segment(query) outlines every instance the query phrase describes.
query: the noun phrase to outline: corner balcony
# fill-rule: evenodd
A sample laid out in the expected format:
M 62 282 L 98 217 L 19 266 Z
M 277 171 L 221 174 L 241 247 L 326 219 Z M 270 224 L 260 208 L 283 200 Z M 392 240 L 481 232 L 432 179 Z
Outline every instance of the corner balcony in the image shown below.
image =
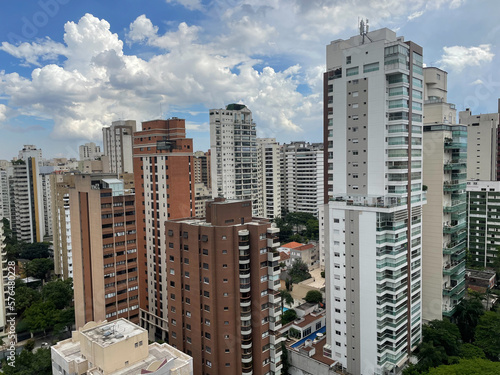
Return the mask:
M 267 238 L 267 247 L 272 248 L 276 248 L 280 246 L 279 236 L 274 238 Z
M 461 268 L 465 267 L 465 263 L 461 261 L 456 261 L 458 262 L 452 262 L 448 264 L 443 267 L 443 274 L 446 275 L 451 275 L 457 273 L 460 269 Z
M 451 161 L 444 164 L 444 170 L 459 170 L 466 169 L 467 166 L 466 162 L 457 162 Z
M 453 286 L 443 288 L 443 295 L 446 296 L 450 296 L 455 294 L 460 293 L 465 286 L 465 280 Z
M 456 233 L 461 230 L 466 228 L 466 223 L 464 222 L 462 223 L 453 225 L 446 225 L 446 223 L 443 227 L 443 233 L 446 234 L 452 234 Z
M 443 188 L 444 192 L 450 192 L 454 191 L 465 190 L 466 188 L 466 182 L 462 180 L 452 180 L 448 181 L 444 181 Z
M 443 254 L 448 255 L 454 254 L 466 248 L 466 242 L 464 241 L 461 242 L 450 242 L 446 244 L 445 245 L 443 248 Z

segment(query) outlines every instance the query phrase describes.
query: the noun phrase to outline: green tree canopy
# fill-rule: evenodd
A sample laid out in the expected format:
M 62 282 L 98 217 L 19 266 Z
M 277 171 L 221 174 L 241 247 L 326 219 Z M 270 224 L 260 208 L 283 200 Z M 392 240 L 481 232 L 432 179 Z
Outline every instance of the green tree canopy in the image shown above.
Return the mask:
M 486 359 L 486 355 L 482 349 L 472 344 L 468 343 L 465 343 L 461 346 L 460 351 L 460 357 L 463 358 L 468 359 L 479 358 Z
M 41 294 L 36 290 L 30 288 L 20 282 L 18 282 L 15 289 L 16 295 L 15 294 L 16 302 L 16 310 L 18 315 L 22 315 L 26 309 L 33 305 L 37 302 L 41 300 Z
M 430 322 L 422 327 L 423 339 L 424 342 L 432 342 L 434 346 L 443 348 L 447 356 L 458 356 L 460 353 L 461 337 L 460 332 L 457 326 L 446 319 L 442 320 L 434 320 Z
M 39 348 L 34 353 L 25 349 L 15 358 L 15 367 L 10 366 L 5 360 L 3 361 L 2 374 L 7 375 L 52 375 L 52 370 L 51 353 L 50 349 Z
M 500 359 L 500 312 L 486 311 L 480 318 L 475 331 L 475 345 L 483 350 L 489 359 L 497 361 Z
M 37 242 L 33 243 L 22 243 L 20 249 L 19 258 L 24 259 L 31 260 L 39 258 L 48 258 L 50 255 L 49 248 L 51 244 L 47 242 Z
M 290 322 L 294 321 L 297 317 L 297 313 L 292 309 L 288 309 L 290 310 L 285 311 L 282 316 L 282 324 L 284 325 L 289 323 Z
M 72 279 L 62 280 L 59 279 L 45 284 L 42 290 L 42 296 L 44 301 L 51 302 L 55 305 L 56 309 L 63 309 L 67 307 L 71 306 L 73 298 Z
M 289 276 L 292 278 L 292 282 L 296 284 L 307 279 L 311 278 L 311 276 L 309 272 L 308 271 L 308 266 L 300 259 L 296 259 L 292 265 L 291 269 L 288 272 Z
M 496 375 L 500 374 L 500 362 L 494 362 L 479 358 L 475 358 L 473 359 L 461 359 L 458 364 L 448 365 L 442 365 L 438 367 L 429 370 L 428 375 Z
M 50 279 L 51 272 L 54 270 L 54 263 L 52 259 L 46 258 L 38 258 L 30 261 L 26 263 L 25 268 L 26 276 L 32 277 L 46 281 Z
M 458 328 L 459 328 L 463 342 L 470 343 L 474 341 L 475 330 L 480 318 L 484 313 L 484 308 L 480 299 L 476 298 L 470 299 L 464 299 L 458 304 L 455 316 Z
M 440 346 L 435 347 L 432 342 L 422 342 L 419 346 L 417 357 L 419 361 L 415 368 L 419 371 L 422 372 L 426 372 L 429 368 L 438 366 L 446 362 L 448 357 L 444 348 Z
M 52 302 L 39 302 L 28 308 L 24 313 L 26 321 L 29 325 L 31 333 L 43 331 L 45 334 L 47 330 L 52 329 L 57 322 L 58 318 L 58 312 Z
M 289 291 L 281 289 L 279 291 L 281 299 L 281 308 L 283 312 L 284 304 L 286 304 L 289 306 L 291 306 L 293 304 L 294 300 Z
M 318 303 L 323 301 L 323 297 L 321 292 L 318 290 L 312 290 L 308 291 L 305 297 L 305 301 L 309 303 Z

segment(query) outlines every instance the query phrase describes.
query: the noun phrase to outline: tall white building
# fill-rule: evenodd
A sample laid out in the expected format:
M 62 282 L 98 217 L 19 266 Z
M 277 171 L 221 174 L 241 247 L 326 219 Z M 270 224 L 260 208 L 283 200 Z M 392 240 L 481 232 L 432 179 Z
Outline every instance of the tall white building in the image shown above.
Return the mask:
M 423 181 L 427 189 L 427 203 L 423 208 L 424 221 L 422 225 L 423 236 L 422 283 L 422 314 L 424 322 L 452 316 L 465 293 L 466 217 L 466 192 L 467 126 L 456 124 L 456 112 L 455 105 L 447 102 L 447 73 L 439 68 L 429 67 L 424 69 L 425 82 L 424 103 L 425 114 L 423 140 L 424 149 Z
M 0 217 L 6 218 L 11 221 L 10 201 L 9 182 L 9 176 L 11 176 L 13 172 L 12 166 L 8 166 L 3 169 L 0 169 Z
M 111 127 L 103 127 L 103 147 L 104 155 L 108 156 L 110 165 L 109 168 L 110 172 L 119 174 L 120 173 L 133 173 L 133 168 L 132 145 L 133 134 L 136 130 L 136 120 L 120 120 L 118 121 L 113 121 Z
M 79 146 L 79 159 L 80 161 L 89 160 L 94 160 L 98 158 L 102 155 L 100 148 L 100 146 L 98 146 L 93 142 L 89 142 Z
M 258 182 L 259 196 L 261 211 L 258 216 L 270 219 L 281 216 L 281 188 L 280 153 L 280 147 L 275 138 L 257 138 L 258 166 Z
M 252 112 L 243 104 L 228 104 L 226 108 L 210 110 L 210 133 L 211 153 L 212 197 L 223 197 L 227 199 L 252 199 L 253 216 L 258 216 L 261 211 L 258 189 L 258 166 L 257 157 L 256 126 L 252 119 Z
M 281 157 L 282 161 L 281 166 L 282 188 L 281 186 L 282 195 L 281 200 L 283 212 L 302 212 L 311 213 L 318 218 L 318 207 L 324 203 L 324 180 L 323 176 L 324 164 L 324 152 L 322 143 L 293 142 L 281 146 Z
M 393 374 L 399 371 L 421 339 L 421 227 L 422 207 L 425 197 L 422 188 L 422 115 L 423 99 L 422 48 L 414 43 L 405 41 L 394 32 L 385 28 L 368 33 L 362 21 L 359 34 L 346 40 L 336 40 L 327 46 L 327 71 L 324 76 L 324 141 L 325 145 L 327 202 L 324 208 L 326 259 L 327 341 L 323 351 L 340 363 L 352 374 Z
M 0 334 L 4 334 L 6 323 L 6 312 L 5 299 L 6 295 L 8 296 L 8 290 L 5 289 L 6 285 L 6 282 L 8 282 L 8 275 L 7 254 L 5 250 L 5 237 L 3 231 L 3 226 L 0 221 L 0 272 L 1 270 L 0 279 Z

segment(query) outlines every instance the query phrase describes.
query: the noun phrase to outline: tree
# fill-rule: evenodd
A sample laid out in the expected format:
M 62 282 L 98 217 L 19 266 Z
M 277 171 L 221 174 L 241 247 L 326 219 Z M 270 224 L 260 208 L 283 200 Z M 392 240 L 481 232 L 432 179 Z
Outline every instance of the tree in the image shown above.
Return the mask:
M 309 219 L 306 223 L 306 236 L 310 239 L 316 240 L 319 239 L 319 221 L 315 218 L 313 219 Z
M 284 325 L 289 323 L 290 322 L 294 321 L 297 317 L 297 313 L 292 309 L 288 309 L 290 310 L 285 311 L 282 316 L 282 324 Z
M 292 282 L 296 284 L 299 283 L 304 280 L 311 278 L 311 276 L 309 272 L 308 271 L 308 266 L 300 259 L 296 259 L 292 265 L 291 269 L 288 272 L 289 276 L 292 278 Z
M 50 349 L 39 348 L 34 353 L 30 351 L 24 350 L 15 358 L 15 367 L 10 366 L 4 359 L 2 369 L 2 373 L 5 375 L 30 375 L 34 374 L 41 375 L 52 375 L 52 370 L 51 353 Z
M 54 326 L 54 331 L 55 333 L 59 333 L 63 332 L 66 328 L 70 330 L 72 330 L 71 329 L 75 323 L 75 313 L 74 308 L 69 308 L 59 311 L 56 317 L 56 322 Z
M 480 318 L 484 313 L 484 308 L 480 299 L 476 298 L 470 299 L 464 299 L 458 304 L 455 316 L 457 324 L 464 342 L 469 343 L 473 342 L 474 338 L 475 330 Z
M 59 279 L 58 280 L 50 282 L 44 285 L 42 292 L 42 296 L 44 301 L 51 302 L 55 305 L 56 309 L 63 309 L 67 307 L 71 306 L 73 298 L 72 279 L 63 280 Z
M 55 270 L 54 269 L 54 262 L 50 259 L 46 258 L 42 259 L 34 259 L 26 263 L 25 268 L 25 272 L 27 277 L 32 277 L 46 281 L 50 278 L 51 271 Z
M 305 297 L 305 301 L 309 303 L 319 303 L 323 301 L 323 297 L 321 292 L 317 290 L 312 290 L 308 291 Z
M 294 300 L 290 293 L 286 290 L 280 289 L 279 291 L 281 299 L 281 310 L 283 311 L 285 302 L 288 306 L 292 306 Z
M 422 342 L 419 346 L 418 350 L 417 357 L 419 361 L 416 367 L 419 372 L 423 372 L 428 371 L 429 368 L 438 366 L 446 362 L 448 357 L 447 356 L 444 348 L 440 346 L 435 347 L 432 342 Z
M 474 345 L 469 343 L 466 343 L 461 346 L 460 351 L 460 357 L 463 358 L 468 359 L 479 358 L 486 359 L 486 357 L 484 351 L 480 348 Z
M 46 334 L 46 331 L 53 328 L 57 321 L 58 314 L 53 303 L 51 302 L 39 302 L 28 308 L 25 312 L 25 319 L 29 325 L 31 333 L 42 331 Z
M 25 285 L 21 285 L 22 281 L 18 283 L 17 282 L 15 290 L 16 294 L 15 296 L 16 300 L 16 308 L 18 315 L 22 315 L 26 309 L 33 305 L 41 299 L 41 294 L 37 291 L 28 287 Z
M 37 242 L 35 243 L 22 243 L 21 246 L 19 256 L 20 259 L 24 259 L 31 260 L 39 258 L 49 258 L 50 255 L 49 248 L 51 244 L 47 242 Z
M 494 362 L 479 358 L 472 359 L 461 359 L 458 364 L 448 365 L 442 365 L 438 367 L 429 370 L 428 375 L 488 375 L 498 375 L 500 372 L 500 363 Z
M 298 330 L 292 327 L 288 330 L 288 336 L 291 337 L 300 339 L 301 337 L 301 332 Z
M 27 340 L 26 344 L 25 344 L 23 349 L 29 351 L 33 351 L 33 350 L 35 347 L 35 341 L 34 339 L 30 339 L 28 340 Z
M 489 359 L 497 361 L 500 359 L 500 312 L 495 312 L 487 311 L 480 318 L 475 331 L 475 345 L 483 350 Z
M 427 343 L 431 343 L 436 347 L 442 347 L 444 350 L 447 356 L 458 356 L 460 353 L 461 337 L 460 332 L 457 326 L 446 319 L 444 320 L 434 320 L 430 322 L 422 327 L 423 341 Z

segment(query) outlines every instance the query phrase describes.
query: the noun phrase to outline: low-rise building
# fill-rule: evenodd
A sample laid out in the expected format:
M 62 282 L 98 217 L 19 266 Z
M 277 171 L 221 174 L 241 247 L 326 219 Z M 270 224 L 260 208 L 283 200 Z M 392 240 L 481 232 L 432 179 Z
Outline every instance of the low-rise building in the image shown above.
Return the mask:
M 291 242 L 281 246 L 282 250 L 290 255 L 290 264 L 292 264 L 299 259 L 303 261 L 310 269 L 317 268 L 319 265 L 319 259 L 318 248 L 317 244 L 313 243 L 304 244 L 295 242 Z
M 496 272 L 492 270 L 486 270 L 478 271 L 480 270 L 466 269 L 466 287 L 478 292 L 484 293 L 488 289 L 492 289 L 496 284 Z
M 125 375 L 140 374 L 163 375 L 193 375 L 192 357 L 166 344 L 153 343 L 148 346 L 148 334 L 146 330 L 122 318 L 110 323 L 106 321 L 101 323 L 89 322 L 79 330 L 73 332 L 71 338 L 60 342 L 51 347 L 52 369 L 52 375 Z

